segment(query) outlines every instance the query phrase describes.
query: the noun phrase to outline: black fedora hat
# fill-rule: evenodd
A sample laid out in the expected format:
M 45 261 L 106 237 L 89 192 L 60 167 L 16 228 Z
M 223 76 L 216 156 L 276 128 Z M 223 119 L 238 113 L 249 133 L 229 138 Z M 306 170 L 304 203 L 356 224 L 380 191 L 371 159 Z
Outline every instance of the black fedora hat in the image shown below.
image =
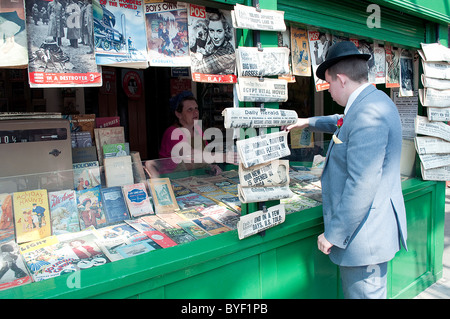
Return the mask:
M 371 54 L 366 54 L 360 53 L 354 43 L 350 41 L 343 41 L 335 44 L 331 46 L 327 54 L 324 62 L 320 64 L 316 71 L 316 74 L 319 79 L 325 80 L 325 73 L 328 68 L 340 61 L 347 58 L 354 57 L 363 59 L 367 61 L 371 58 Z

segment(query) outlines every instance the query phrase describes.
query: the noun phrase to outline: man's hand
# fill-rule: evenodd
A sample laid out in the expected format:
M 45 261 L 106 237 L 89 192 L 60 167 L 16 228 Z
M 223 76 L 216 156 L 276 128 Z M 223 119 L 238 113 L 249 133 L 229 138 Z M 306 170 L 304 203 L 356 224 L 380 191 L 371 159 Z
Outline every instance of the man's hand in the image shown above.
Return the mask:
M 296 128 L 300 128 L 302 129 L 309 126 L 309 119 L 307 118 L 298 118 L 297 122 L 294 124 L 287 126 L 285 126 L 281 127 L 281 130 L 286 130 L 289 132 L 291 129 Z
M 318 245 L 318 249 L 327 255 L 330 254 L 332 245 L 324 236 L 324 234 L 323 233 L 318 236 L 317 245 Z

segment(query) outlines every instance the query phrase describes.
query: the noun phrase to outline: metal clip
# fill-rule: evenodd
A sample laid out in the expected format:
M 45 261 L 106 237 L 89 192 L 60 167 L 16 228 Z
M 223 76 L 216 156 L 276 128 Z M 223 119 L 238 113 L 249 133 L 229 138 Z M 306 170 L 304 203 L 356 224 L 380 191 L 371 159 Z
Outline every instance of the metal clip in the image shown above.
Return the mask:
M 262 52 L 263 50 L 261 42 L 257 42 L 257 47 L 258 51 Z

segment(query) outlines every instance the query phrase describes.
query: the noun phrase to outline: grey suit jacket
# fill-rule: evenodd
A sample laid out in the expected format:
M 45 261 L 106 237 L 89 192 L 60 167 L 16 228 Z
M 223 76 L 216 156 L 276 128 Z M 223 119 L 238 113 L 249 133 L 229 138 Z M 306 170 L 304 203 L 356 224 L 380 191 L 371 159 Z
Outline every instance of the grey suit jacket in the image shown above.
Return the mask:
M 405 210 L 400 177 L 400 163 L 402 140 L 401 124 L 397 108 L 387 95 L 370 85 L 360 93 L 345 116 L 341 128 L 337 130 L 337 121 L 343 115 L 335 115 L 310 118 L 310 129 L 334 133 L 343 142 L 339 144 L 331 142 L 328 151 L 325 166 L 321 177 L 322 187 L 324 223 L 325 229 L 324 236 L 333 246 L 330 255 L 332 262 L 344 266 L 358 266 L 376 264 L 387 261 L 393 258 L 402 245 L 406 248 L 407 231 Z

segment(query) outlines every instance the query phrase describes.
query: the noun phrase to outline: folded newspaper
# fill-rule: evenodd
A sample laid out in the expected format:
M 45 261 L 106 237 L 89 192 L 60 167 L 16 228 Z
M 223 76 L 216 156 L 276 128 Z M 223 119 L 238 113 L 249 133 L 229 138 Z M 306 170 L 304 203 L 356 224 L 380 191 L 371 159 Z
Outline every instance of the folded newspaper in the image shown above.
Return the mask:
M 266 210 L 260 210 L 240 217 L 240 219 L 237 224 L 238 236 L 240 240 L 242 239 L 258 233 L 282 223 L 285 221 L 285 208 L 282 204 L 270 207 Z
M 433 78 L 442 79 L 450 79 L 450 64 L 446 62 L 427 62 L 423 60 L 422 61 L 422 65 L 425 76 Z
M 450 107 L 448 108 L 441 107 L 437 108 L 429 107 L 427 109 L 427 116 L 429 121 L 450 121 Z
M 236 4 L 234 8 L 231 12 L 233 25 L 234 28 L 248 29 L 255 30 L 278 31 L 286 31 L 286 26 L 284 20 L 284 11 L 280 11 L 264 9 L 258 9 L 254 7 Z
M 450 126 L 442 122 L 430 122 L 427 117 L 421 116 L 417 116 L 415 120 L 415 130 L 416 134 L 432 136 L 441 138 L 447 141 L 450 141 Z
M 450 90 L 439 90 L 431 88 L 425 88 L 423 89 L 419 89 L 419 98 L 422 105 L 428 107 L 450 107 Z
M 246 168 L 241 164 L 239 166 L 239 179 L 241 187 L 250 187 L 261 186 L 265 187 L 270 186 L 282 186 L 289 185 L 289 160 L 275 160 L 268 163 L 265 163 Z
M 285 126 L 296 123 L 298 119 L 297 113 L 292 110 L 287 110 L 263 108 L 250 108 L 245 107 L 241 108 L 225 108 L 222 113 L 224 120 L 224 128 L 249 128 L 251 127 L 256 128 L 266 127 Z
M 421 162 L 421 171 L 423 180 L 443 181 L 447 181 L 450 180 L 450 166 L 445 166 L 426 170 Z
M 419 157 L 424 168 L 424 169 L 428 170 L 429 169 L 436 168 L 444 166 L 450 166 L 450 154 L 422 154 L 424 155 L 419 155 Z
M 421 43 L 421 46 L 423 54 L 423 58 L 427 61 L 445 61 L 450 62 L 450 49 L 439 43 Z
M 242 163 L 246 169 L 251 166 L 263 163 L 286 156 L 290 155 L 290 150 L 287 143 L 287 131 L 282 131 L 258 136 L 237 141 L 236 143 L 241 164 Z
M 289 198 L 293 196 L 293 192 L 290 190 L 289 185 L 282 186 L 260 187 L 242 187 L 242 185 L 238 184 L 238 194 L 239 200 L 243 203 L 248 203 L 261 202 L 273 200 L 277 200 L 285 198 Z
M 450 89 L 450 80 L 434 78 L 425 76 L 426 75 L 422 74 L 421 78 L 423 86 L 427 88 L 430 88 L 440 90 L 446 90 Z
M 283 47 L 276 47 L 259 49 L 255 47 L 239 47 L 236 51 L 236 65 L 238 73 L 238 76 L 248 76 L 253 77 L 289 74 L 289 56 L 290 52 L 289 48 Z
M 239 77 L 237 82 L 235 86 L 237 93 L 238 100 L 242 102 L 286 102 L 288 98 L 288 92 L 287 81 L 282 79 L 263 78 L 261 81 L 259 78 L 253 77 Z
M 440 138 L 434 137 L 423 136 L 415 137 L 415 146 L 416 150 L 419 155 L 426 154 L 441 154 L 450 153 L 450 143 Z

